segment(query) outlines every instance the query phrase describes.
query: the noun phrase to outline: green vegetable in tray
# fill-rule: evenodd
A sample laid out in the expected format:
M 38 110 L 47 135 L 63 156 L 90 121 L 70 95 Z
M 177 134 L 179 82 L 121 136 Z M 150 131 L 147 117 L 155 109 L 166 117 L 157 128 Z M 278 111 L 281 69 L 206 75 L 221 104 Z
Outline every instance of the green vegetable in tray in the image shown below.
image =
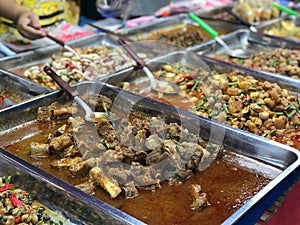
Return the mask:
M 32 198 L 28 192 L 17 187 L 15 184 L 11 183 L 11 176 L 6 177 L 0 177 L 0 224 L 23 224 L 21 225 L 30 224 L 58 225 L 64 224 L 62 221 L 54 221 L 51 217 L 50 213 L 55 214 L 36 201 L 33 201 Z

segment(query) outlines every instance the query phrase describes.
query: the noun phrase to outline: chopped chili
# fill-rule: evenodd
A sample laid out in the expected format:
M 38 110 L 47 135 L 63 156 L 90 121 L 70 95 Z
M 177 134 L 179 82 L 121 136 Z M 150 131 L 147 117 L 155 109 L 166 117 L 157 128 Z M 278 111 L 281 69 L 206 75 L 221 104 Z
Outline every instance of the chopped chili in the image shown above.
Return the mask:
M 14 207 L 17 206 L 21 206 L 25 203 L 24 202 L 20 200 L 16 197 L 14 191 L 10 196 L 10 200 L 12 204 Z
M 4 186 L 0 187 L 0 192 L 3 192 L 9 190 L 12 186 L 13 188 L 14 184 L 5 184 Z

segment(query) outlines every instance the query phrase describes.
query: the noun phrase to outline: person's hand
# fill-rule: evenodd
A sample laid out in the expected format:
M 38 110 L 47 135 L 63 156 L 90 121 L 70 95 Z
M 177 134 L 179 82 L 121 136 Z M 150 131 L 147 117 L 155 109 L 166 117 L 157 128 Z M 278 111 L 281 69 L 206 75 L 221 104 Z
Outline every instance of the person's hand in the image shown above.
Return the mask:
M 42 28 L 39 22 L 39 18 L 38 15 L 33 12 L 25 10 L 22 10 L 18 15 L 16 21 L 16 26 L 20 34 L 25 37 L 32 40 L 38 39 L 46 36 L 47 30 Z

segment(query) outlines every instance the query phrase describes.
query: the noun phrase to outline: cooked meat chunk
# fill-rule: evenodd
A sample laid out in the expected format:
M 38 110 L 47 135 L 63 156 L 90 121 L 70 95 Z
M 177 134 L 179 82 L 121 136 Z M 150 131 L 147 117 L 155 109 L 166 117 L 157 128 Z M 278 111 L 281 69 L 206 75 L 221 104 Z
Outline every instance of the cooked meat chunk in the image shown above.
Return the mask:
M 30 145 L 30 155 L 33 157 L 45 157 L 49 156 L 49 144 L 45 144 L 36 142 L 31 142 Z
M 82 128 L 82 127 L 85 123 L 83 119 L 84 118 L 79 117 L 81 116 L 77 116 L 75 117 L 69 117 L 68 119 L 68 123 L 72 125 L 73 131 L 76 133 L 81 132 Z
M 72 165 L 76 165 L 77 164 L 81 161 L 81 157 L 75 157 L 73 158 L 69 157 L 67 158 L 57 159 L 52 161 L 50 164 L 51 166 L 56 168 L 59 169 L 71 167 Z
M 95 167 L 90 170 L 90 174 L 91 180 L 92 180 L 110 194 L 111 198 L 114 198 L 118 196 L 122 191 L 122 190 L 116 180 L 106 175 L 103 170 L 99 167 Z
M 66 148 L 74 144 L 74 143 L 69 134 L 63 134 L 60 136 L 56 137 L 52 138 L 52 139 L 49 144 L 52 152 L 57 152 L 61 151 Z
M 76 187 L 87 193 L 92 195 L 94 192 L 96 188 L 93 182 L 89 180 L 90 181 L 87 181 L 83 183 L 82 183 L 74 186 Z
M 43 107 L 39 107 L 37 113 L 37 120 L 40 122 L 50 122 L 52 119 L 52 114 L 50 110 L 49 111 L 49 107 L 45 106 L 41 106 Z
M 96 128 L 98 132 L 99 138 L 105 140 L 105 142 L 110 143 L 111 143 L 117 140 L 114 128 L 109 122 L 110 121 L 104 120 L 99 121 L 101 122 L 96 123 Z
M 191 192 L 193 199 L 193 201 L 191 205 L 190 206 L 192 210 L 199 210 L 204 208 L 210 205 L 207 199 L 207 197 L 206 193 L 202 192 L 202 189 L 200 185 L 196 184 L 192 184 L 191 187 Z
M 78 162 L 80 163 L 72 164 L 69 168 L 69 169 L 71 173 L 83 176 L 89 173 L 90 169 L 96 166 L 97 160 L 96 158 L 90 158 L 84 161 Z
M 90 94 L 84 94 L 82 97 L 82 99 L 86 101 L 90 106 L 93 109 L 97 112 L 107 112 L 111 111 L 112 107 L 112 100 L 104 95 L 94 94 L 88 93 Z
M 123 186 L 124 192 L 125 190 L 125 197 L 128 198 L 134 198 L 138 196 L 139 194 L 137 189 L 133 181 L 132 181 L 128 183 Z
M 153 134 L 147 138 L 145 142 L 145 146 L 148 148 L 146 149 L 153 150 L 160 148 L 161 144 L 161 140 L 162 141 L 160 137 L 156 134 Z

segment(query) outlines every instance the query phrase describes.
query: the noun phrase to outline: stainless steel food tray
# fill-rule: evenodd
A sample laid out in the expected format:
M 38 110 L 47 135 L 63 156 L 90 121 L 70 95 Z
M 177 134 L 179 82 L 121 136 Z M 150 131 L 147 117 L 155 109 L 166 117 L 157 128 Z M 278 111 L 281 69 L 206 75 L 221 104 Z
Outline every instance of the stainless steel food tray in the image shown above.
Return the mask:
M 170 31 L 170 30 L 174 29 L 176 24 L 190 24 L 202 30 L 199 25 L 189 18 L 188 14 L 184 13 L 176 15 L 158 19 L 155 21 L 147 24 L 132 28 L 123 29 L 116 32 L 125 36 L 130 39 L 137 40 L 142 40 L 147 38 L 148 36 L 157 32 L 161 32 L 161 33 Z M 220 35 L 228 33 L 238 29 L 245 28 L 239 24 L 233 24 L 225 21 L 221 21 L 205 20 L 210 26 L 218 31 Z M 188 50 L 192 50 L 197 47 L 204 45 L 208 42 L 211 42 L 211 38 L 208 34 L 206 34 L 203 29 L 203 35 L 210 38 L 210 40 L 206 41 L 190 47 L 187 47 Z
M 270 52 L 277 48 L 284 48 L 294 50 L 300 50 L 300 45 L 296 43 L 290 41 L 264 35 L 259 33 L 255 33 L 250 31 L 246 29 L 241 29 L 221 37 L 228 45 L 232 49 L 243 49 L 247 50 L 250 54 L 254 54 L 260 52 Z M 223 47 L 216 42 L 210 43 L 195 50 L 196 54 L 205 55 L 213 58 L 217 58 L 225 61 L 229 58 L 225 51 Z M 280 74 L 274 74 L 270 72 L 266 72 L 265 74 L 277 77 L 284 76 L 291 80 L 291 82 L 296 82 L 297 78 L 290 77 Z M 252 69 L 253 71 L 257 71 L 257 69 Z M 240 66 L 246 68 L 246 66 Z
M 39 48 L 32 51 L 22 53 L 0 59 L 0 69 L 17 76 L 24 77 L 21 75 L 25 72 L 22 70 L 28 69 L 33 66 L 41 67 L 47 63 L 51 63 L 53 55 L 60 55 L 64 50 L 60 45 L 56 44 L 43 48 Z M 97 34 L 91 35 L 71 41 L 67 42 L 68 45 L 75 48 L 84 48 L 100 46 L 105 46 L 111 49 L 115 49 L 117 53 L 109 55 L 111 58 L 103 56 L 105 63 L 110 60 L 114 60 L 114 65 L 108 64 L 106 66 L 109 71 L 118 70 L 128 67 L 135 64 L 134 60 L 130 61 L 131 59 L 129 55 L 126 52 L 120 45 L 115 37 L 110 35 L 105 34 Z M 158 49 L 154 46 L 150 44 L 144 43 L 136 43 L 130 46 L 136 50 L 138 54 L 146 60 L 156 55 L 161 54 L 161 48 Z M 117 59 L 118 61 L 116 54 L 118 54 L 122 55 L 124 51 L 124 59 L 120 59 L 127 62 L 123 64 L 118 63 Z M 95 72 L 96 76 L 103 76 L 109 73 L 104 71 L 102 75 L 99 71 Z M 112 67 L 117 64 L 117 69 Z M 41 87 L 42 85 L 40 82 L 39 84 Z M 102 69 L 97 67 L 96 69 Z M 91 68 L 93 73 L 93 68 Z
M 194 12 L 197 16 L 203 19 L 209 20 L 224 21 L 229 22 L 235 24 L 242 25 L 240 21 L 237 20 L 227 12 L 225 11 L 227 10 L 231 10 L 233 6 L 232 4 L 228 4 L 230 5 L 226 5 L 218 7 L 207 9 L 201 9 Z
M 291 20 L 298 29 L 300 29 L 300 20 L 298 17 L 295 19 L 288 19 L 288 18 L 278 21 L 273 21 L 269 23 L 265 24 L 260 24 L 262 25 L 257 26 L 257 31 L 260 33 L 264 34 L 265 36 L 275 38 L 279 40 L 286 41 L 300 45 L 300 39 L 296 39 L 291 37 L 287 35 L 284 37 L 278 36 L 276 35 L 266 34 L 265 31 L 270 29 L 274 27 L 281 27 L 281 22 L 285 21 L 286 20 Z
M 53 215 L 55 220 L 59 219 L 67 225 L 108 224 L 135 224 L 136 220 L 127 215 L 120 212 L 109 206 L 104 203 L 93 202 L 89 196 L 56 178 L 35 167 L 23 160 L 13 155 L 1 148 L 0 149 L 0 176 L 12 176 L 12 182 L 18 187 L 28 192 L 34 199 L 54 212 L 58 215 Z
M 255 170 L 264 168 L 273 178 L 262 190 L 257 193 L 239 209 L 223 222 L 223 224 L 229 224 L 238 223 L 244 219 L 250 224 L 254 224 L 265 210 L 271 206 L 273 201 L 295 180 L 295 173 L 300 164 L 300 153 L 294 149 L 284 145 L 230 127 L 225 125 L 196 116 L 188 112 L 168 106 L 153 100 L 136 95 L 110 85 L 91 82 L 86 82 L 76 85 L 78 93 L 85 93 L 90 92 L 103 94 L 113 99 L 113 106 L 117 109 L 125 113 L 129 113 L 133 110 L 140 110 L 148 113 L 154 116 L 161 116 L 169 121 L 181 122 L 181 125 L 188 128 L 190 132 L 199 133 L 202 138 L 210 140 L 214 143 L 221 144 L 225 147 L 243 156 L 253 160 L 248 166 Z M 36 119 L 36 111 L 39 106 L 46 105 L 54 101 L 65 102 L 69 100 L 65 94 L 61 91 L 56 91 L 26 103 L 20 104 L 12 109 L 0 112 L 0 135 L 13 131 L 23 124 Z M 105 203 L 91 196 L 82 195 L 80 196 L 76 195 L 82 193 L 73 189 L 74 193 L 78 198 L 82 198 L 97 207 L 99 207 L 99 211 L 105 210 L 114 218 L 123 215 L 119 210 L 109 208 Z M 63 181 L 58 185 L 68 187 Z M 130 220 L 135 224 L 142 223 L 139 221 Z M 131 217 L 126 217 L 124 221 L 128 221 Z M 253 209 L 258 210 L 258 213 L 253 213 Z M 50 181 L 56 179 L 49 176 Z
M 239 48 L 245 49 L 249 51 L 249 53 L 255 53 L 261 51 L 269 51 L 275 48 L 286 48 L 290 49 L 299 50 L 300 46 L 297 44 L 284 40 L 280 40 L 276 38 L 267 36 L 259 33 L 252 32 L 247 29 L 241 29 L 225 35 L 221 37 L 232 49 Z M 225 49 L 216 42 L 212 42 L 204 46 L 199 47 L 198 49 L 194 49 L 198 54 L 210 56 L 212 57 L 221 54 L 226 54 Z
M 250 68 L 227 62 L 209 57 L 205 55 L 197 55 L 196 53 L 187 51 L 179 51 L 177 52 L 172 52 L 163 56 L 154 58 L 148 61 L 149 68 L 153 71 L 160 69 L 162 65 L 169 63 L 179 63 L 177 62 L 185 63 L 196 68 L 201 68 L 201 66 L 205 66 L 202 69 L 210 71 L 217 71 L 221 73 L 227 73 L 237 69 L 238 70 L 243 71 L 250 75 L 259 80 L 264 80 L 272 82 L 275 82 L 282 87 L 294 92 L 300 92 L 300 80 L 292 78 L 287 76 L 283 76 L 276 74 L 260 70 L 257 70 Z M 123 87 L 123 83 L 126 82 L 133 83 L 133 82 L 142 78 L 147 78 L 145 74 L 142 70 L 137 70 L 133 68 L 128 68 L 128 69 L 121 71 L 116 72 L 104 77 L 100 78 L 99 81 L 105 82 L 116 86 Z M 168 97 L 166 94 L 166 98 Z
M 60 45 L 56 44 L 47 47 L 35 49 L 35 50 L 22 53 L 0 59 L 0 68 L 5 69 L 9 71 L 16 69 L 34 65 L 42 63 L 46 63 L 51 61 L 51 57 L 55 54 L 62 53 L 63 49 Z M 78 48 L 82 48 L 94 46 L 98 46 L 102 44 L 112 48 L 118 46 L 117 40 L 110 36 L 103 34 L 96 34 L 88 36 L 73 40 L 66 43 L 72 47 Z
M 17 101 L 10 97 L 4 98 L 4 102 L 0 105 L 0 111 L 4 109 L 5 108 L 10 107 L 20 102 L 25 101 L 34 97 L 41 94 L 45 94 L 45 93 L 49 92 L 48 89 L 15 75 L 8 72 L 0 69 L 0 89 L 4 91 L 6 91 L 12 94 L 12 95 L 16 95 L 18 99 L 18 101 Z
M 235 4 L 229 4 L 223 6 L 217 7 L 210 9 L 204 10 L 202 9 L 195 12 L 195 14 L 199 16 L 200 18 L 204 19 L 229 22 L 233 24 L 239 24 L 244 26 L 248 26 L 245 24 L 244 24 L 239 20 L 234 17 L 230 12 L 233 9 L 234 5 Z M 286 15 L 282 14 L 281 15 L 281 16 L 277 18 L 273 18 L 273 19 L 256 22 L 249 24 L 256 27 L 256 26 L 260 26 L 278 21 L 279 21 L 286 17 Z M 247 20 L 246 23 L 248 23 Z

